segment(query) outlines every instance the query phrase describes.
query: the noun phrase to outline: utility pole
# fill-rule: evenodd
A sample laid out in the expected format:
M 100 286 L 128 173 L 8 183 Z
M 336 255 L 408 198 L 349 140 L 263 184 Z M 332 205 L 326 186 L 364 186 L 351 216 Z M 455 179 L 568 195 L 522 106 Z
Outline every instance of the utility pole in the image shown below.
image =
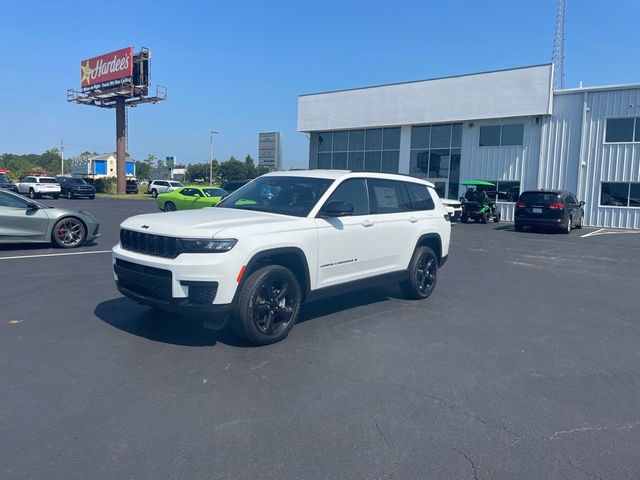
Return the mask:
M 213 166 L 213 136 L 214 134 L 218 134 L 220 132 L 213 130 L 211 130 L 210 135 L 210 169 L 209 182 L 210 186 L 212 186 Z
M 63 140 L 61 140 L 60 145 L 61 163 L 61 175 L 64 175 L 64 145 Z

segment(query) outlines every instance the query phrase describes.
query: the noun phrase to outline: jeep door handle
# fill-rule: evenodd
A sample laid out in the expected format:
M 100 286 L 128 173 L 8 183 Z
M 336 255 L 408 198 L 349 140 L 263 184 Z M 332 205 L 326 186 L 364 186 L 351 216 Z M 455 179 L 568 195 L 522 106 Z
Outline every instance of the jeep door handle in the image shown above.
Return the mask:
M 361 224 L 362 226 L 367 227 L 371 227 L 375 224 L 370 220 L 363 220 Z
M 414 223 L 418 222 L 419 219 L 415 217 L 410 217 L 409 220 L 409 222 Z

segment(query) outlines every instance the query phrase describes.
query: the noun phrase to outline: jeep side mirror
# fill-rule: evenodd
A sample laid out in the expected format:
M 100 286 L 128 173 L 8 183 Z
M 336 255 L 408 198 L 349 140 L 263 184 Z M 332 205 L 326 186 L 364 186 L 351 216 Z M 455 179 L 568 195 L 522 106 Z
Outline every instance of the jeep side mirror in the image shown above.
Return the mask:
M 323 208 L 322 213 L 329 217 L 335 217 L 348 216 L 353 214 L 354 208 L 352 204 L 348 202 L 334 201 L 335 202 L 330 202 Z

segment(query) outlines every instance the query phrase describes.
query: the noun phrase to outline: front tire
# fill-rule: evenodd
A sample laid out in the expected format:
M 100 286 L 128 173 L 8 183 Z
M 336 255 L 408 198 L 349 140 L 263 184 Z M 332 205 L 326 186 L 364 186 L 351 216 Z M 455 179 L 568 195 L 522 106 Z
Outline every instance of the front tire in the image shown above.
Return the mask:
M 251 274 L 244 283 L 237 302 L 232 323 L 232 327 L 238 336 L 251 343 L 258 345 L 265 345 L 279 342 L 285 338 L 293 327 L 299 316 L 302 301 L 301 288 L 295 275 L 287 268 L 277 265 L 270 265 L 259 269 Z
M 165 212 L 176 211 L 176 205 L 172 202 L 171 201 L 167 201 L 164 206 L 164 210 Z
M 400 287 L 404 295 L 410 299 L 424 299 L 430 296 L 434 289 L 437 282 L 438 262 L 437 256 L 431 248 L 427 247 L 418 247 L 415 251 L 410 263 L 408 271 L 409 277 L 400 283 Z
M 54 225 L 52 232 L 52 240 L 59 248 L 76 248 L 83 244 L 86 238 L 87 231 L 83 222 L 76 218 L 72 217 L 68 217 L 60 220 Z

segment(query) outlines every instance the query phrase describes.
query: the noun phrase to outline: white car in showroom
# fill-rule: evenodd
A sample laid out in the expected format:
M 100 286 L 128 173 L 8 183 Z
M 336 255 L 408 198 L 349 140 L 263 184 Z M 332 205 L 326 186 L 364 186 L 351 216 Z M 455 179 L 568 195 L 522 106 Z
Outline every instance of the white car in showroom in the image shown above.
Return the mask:
M 451 221 L 459 221 L 462 215 L 462 205 L 460 201 L 450 199 L 442 198 L 441 200 L 445 208 L 449 214 Z
M 426 299 L 435 289 L 438 270 L 447 260 L 451 228 L 449 217 L 431 183 L 402 175 L 325 170 L 272 172 L 252 181 L 228 196 L 213 208 L 134 216 L 121 223 L 120 241 L 113 249 L 114 276 L 120 292 L 142 304 L 176 312 L 197 311 L 207 318 L 209 313 L 225 320 L 230 316 L 232 326 L 240 337 L 254 344 L 270 344 L 285 338 L 297 320 L 304 302 L 333 295 L 377 282 L 398 282 L 404 294 L 411 299 Z

